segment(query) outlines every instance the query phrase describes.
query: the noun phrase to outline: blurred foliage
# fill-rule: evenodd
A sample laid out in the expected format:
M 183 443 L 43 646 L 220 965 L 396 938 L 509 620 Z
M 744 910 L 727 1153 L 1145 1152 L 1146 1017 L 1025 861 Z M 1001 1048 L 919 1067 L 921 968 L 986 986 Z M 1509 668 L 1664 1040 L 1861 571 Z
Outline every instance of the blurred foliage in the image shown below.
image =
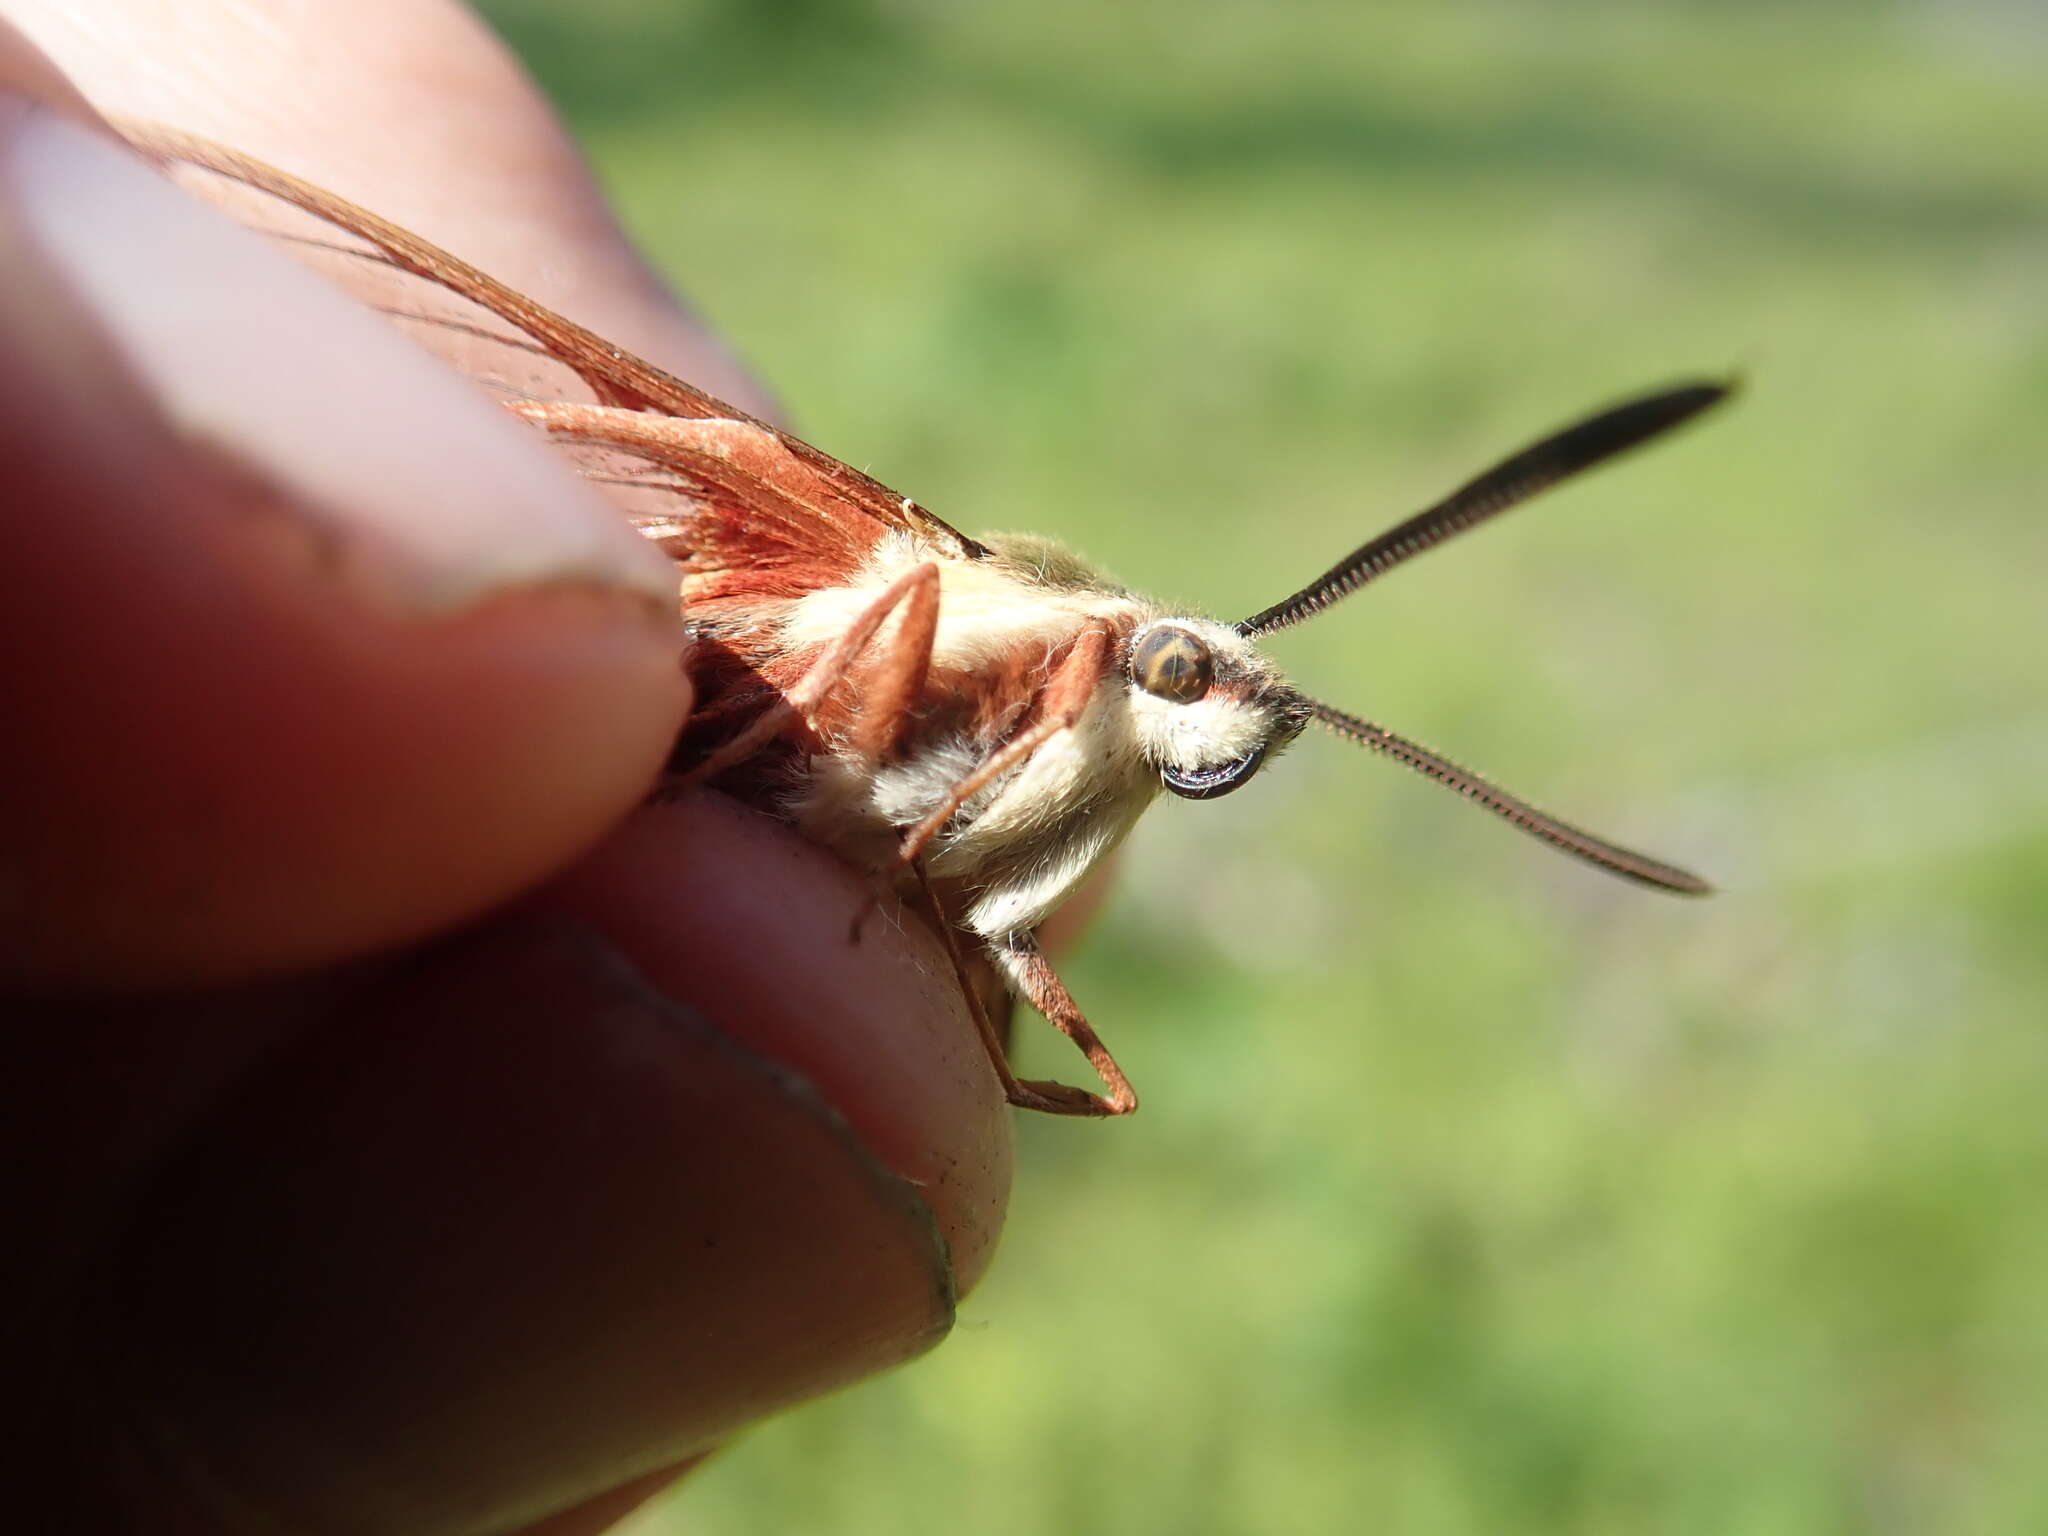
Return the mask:
M 1065 971 L 1147 1097 L 1131 1124 L 1021 1123 L 1022 1171 L 1002 1261 L 932 1360 L 760 1430 L 643 1521 L 643 1532 L 2001 1532 L 2048 1527 L 2048 605 L 2048 20 L 2025 4 L 1067 3 L 500 0 L 485 6 L 563 104 L 641 239 L 778 389 L 802 430 L 970 529 L 1024 527 L 1069 538 L 1126 579 L 1231 616 L 1253 610 L 1520 440 L 1615 395 L 1692 371 L 1744 370 L 1749 390 L 1722 416 L 1412 569 L 1273 647 L 1313 690 L 1486 765 L 1538 801 L 1723 878 L 1711 903 L 1667 901 L 1577 869 L 1386 765 L 1312 738 L 1244 795 L 1147 818 L 1113 906 Z M 1062 1045 L 1025 1030 L 1030 1069 L 1077 1070 Z

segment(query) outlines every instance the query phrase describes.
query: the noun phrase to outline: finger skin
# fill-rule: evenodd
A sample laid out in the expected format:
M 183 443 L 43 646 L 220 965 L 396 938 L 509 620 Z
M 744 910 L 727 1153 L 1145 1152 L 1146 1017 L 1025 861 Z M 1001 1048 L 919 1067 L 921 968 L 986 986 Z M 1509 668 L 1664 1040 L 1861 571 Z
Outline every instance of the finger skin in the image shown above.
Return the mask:
M 175 1497 L 213 1514 L 217 1528 L 443 1531 L 514 1528 L 673 1465 L 751 1419 L 919 1353 L 950 1325 L 953 1293 L 943 1240 L 917 1192 L 878 1162 L 808 1083 L 653 992 L 610 948 L 565 925 L 529 922 L 441 948 L 337 1000 L 331 1015 L 248 1074 L 140 1190 L 78 1306 L 67 1390 L 118 1426 L 139 1482 L 129 1502 Z
M 960 1288 L 972 1289 L 992 1258 L 1007 1203 L 1013 1152 L 1004 1098 L 940 944 L 918 919 L 889 901 L 852 939 L 852 925 L 873 894 L 870 879 L 843 865 L 813 871 L 816 849 L 784 826 L 715 794 L 695 791 L 677 802 L 648 806 L 599 849 L 539 894 L 528 909 L 573 917 L 600 929 L 658 987 L 691 1003 L 734 1037 L 802 1072 L 844 1114 L 874 1153 L 921 1191 L 946 1235 Z
M 43 1032 L 22 1012 L 38 1109 L 12 1126 L 10 1223 L 25 1242 L 26 1402 L 39 1382 L 76 1412 L 43 1465 L 51 1487 L 103 1491 L 113 1508 L 217 1530 L 220 1498 L 357 1528 L 496 1529 L 596 1530 L 747 1418 L 916 1352 L 943 1326 L 949 1252 L 967 1280 L 985 1265 L 1008 1191 L 1008 1120 L 929 936 L 876 924 L 849 955 L 845 909 L 866 887 L 794 834 L 710 801 L 642 812 L 519 914 L 475 925 L 461 941 L 309 972 L 317 954 L 361 955 L 365 935 L 301 946 L 296 976 L 168 1003 L 42 1004 Z M 500 728 L 514 761 L 409 825 L 401 859 L 366 859 L 323 889 L 369 888 L 371 909 L 419 889 L 512 892 L 534 879 L 505 867 L 446 880 L 448 828 L 487 823 L 525 859 L 601 796 L 562 792 L 592 770 L 637 778 L 640 731 L 667 747 L 646 695 L 676 688 L 674 672 L 608 684 L 601 675 L 648 653 L 644 616 L 564 614 L 591 593 L 524 593 L 369 641 L 353 620 L 325 688 L 349 700 L 342 664 L 370 659 L 407 685 L 319 722 L 258 682 L 269 630 L 210 630 L 242 541 L 157 551 L 163 564 L 216 562 L 199 601 L 172 581 L 155 626 L 78 639 L 79 661 L 42 700 L 76 748 L 38 784 L 120 824 L 66 843 L 129 930 L 186 922 L 192 892 L 236 892 L 263 863 L 180 801 L 169 818 L 100 768 L 143 758 L 158 784 L 230 785 L 297 837 L 318 821 L 287 788 L 325 771 L 336 857 L 409 800 L 415 773 Z M 170 118 L 335 185 L 730 398 L 761 406 L 625 248 L 539 100 L 457 7 L 397 0 L 347 7 L 96 4 L 89 35 L 68 4 L 0 4 L 76 70 L 100 105 Z M 157 763 L 133 712 L 62 713 L 60 701 L 161 653 L 149 676 L 209 688 L 213 723 L 290 723 L 279 788 L 255 788 L 248 751 Z M 105 455 L 28 435 L 48 504 L 89 529 L 134 496 L 91 495 Z M 218 480 L 179 487 L 176 436 L 136 429 L 120 455 L 168 507 L 224 505 Z M 193 974 L 250 974 L 284 963 L 278 948 L 222 966 L 200 930 L 148 953 Z M 58 625 L 104 572 L 85 554 L 58 574 L 37 617 Z M 291 592 L 240 607 L 330 639 L 345 627 Z M 97 409 L 123 403 L 87 332 L 70 337 Z M 453 694 L 496 660 L 524 684 L 483 705 Z M 302 926 L 305 895 L 268 888 L 241 928 L 280 912 Z M 63 317 L 69 298 L 35 278 L 15 314 Z M 298 1433 L 242 1417 L 253 1399 L 291 1408 Z M 166 741 L 204 736 L 158 698 Z M 748 1347 L 689 1357 L 707 1327 Z M 580 836 L 587 846 L 639 796 L 637 788 Z M 850 1268 L 874 1283 L 789 1289 Z M 88 980 L 119 978 L 103 935 Z M 74 1329 L 49 1326 L 82 1296 L 95 1306 Z M 353 780 L 325 755 L 368 757 L 370 776 Z M 41 401 L 0 392 L 0 422 Z M 579 667 L 592 691 L 588 718 L 572 713 Z M 124 908 L 108 870 L 141 890 Z M 522 781 L 518 752 L 552 768 Z M 793 1086 L 787 1062 L 825 1090 Z
M 48 838 L 54 853 L 69 854 L 65 871 L 81 893 L 74 906 L 89 906 L 103 928 L 109 914 L 130 914 L 136 931 L 170 935 L 162 947 L 191 967 L 217 962 L 205 945 L 189 941 L 193 902 L 165 889 L 164 870 L 195 885 L 203 882 L 184 870 L 198 867 L 207 887 L 239 895 L 248 883 L 247 870 L 237 870 L 225 841 L 237 826 L 218 815 L 193 817 L 190 807 L 219 783 L 233 786 L 236 815 L 246 821 L 270 796 L 281 818 L 296 815 L 317 832 L 331 829 L 345 848 L 359 848 L 373 812 L 387 816 L 406 799 L 365 769 L 366 753 L 390 746 L 392 773 L 417 772 L 417 757 L 437 764 L 450 755 L 444 739 L 449 729 L 484 706 L 479 700 L 430 697 L 411 720 L 387 672 L 373 677 L 358 713 L 333 706 L 339 684 L 325 680 L 313 691 L 323 707 L 303 709 L 298 672 L 287 676 L 277 696 L 241 697 L 249 682 L 229 665 L 247 655 L 266 665 L 277 658 L 278 641 L 249 644 L 207 629 L 225 604 L 219 593 L 208 592 L 174 623 L 157 623 L 163 635 L 124 631 L 100 647 L 110 676 L 121 653 L 154 655 L 149 677 L 156 687 L 129 696 L 144 706 L 156 706 L 167 716 L 161 733 L 166 743 L 186 744 L 200 760 L 187 771 L 191 791 L 180 797 L 179 765 L 165 749 L 148 745 L 155 732 L 130 732 L 144 740 L 123 742 L 115 735 L 129 724 L 117 711 L 102 710 L 76 731 L 85 738 L 58 761 L 30 801 L 59 806 L 68 792 L 80 810 L 63 835 Z M 946 1081 L 924 1080 L 931 1096 L 958 1110 L 941 1134 L 926 1127 L 891 1132 L 887 1116 L 868 1114 L 883 1155 L 899 1163 L 907 1177 L 939 1185 L 960 1177 L 969 1193 L 944 1213 L 970 1280 L 985 1260 L 1008 1180 L 1007 1136 L 999 1106 L 989 1098 L 986 1063 L 948 1064 Z M 595 681 L 570 670 L 570 693 L 596 694 L 595 724 L 577 720 L 558 730 L 535 706 L 550 665 L 560 670 L 560 658 L 541 654 L 563 643 L 553 632 L 504 636 L 481 622 L 487 615 L 472 616 L 483 633 L 473 642 L 464 637 L 464 661 L 501 643 L 512 653 L 508 669 L 516 675 L 508 728 L 524 723 L 541 739 L 540 748 L 556 750 L 559 773 L 603 757 L 604 729 L 628 711 L 613 708 L 603 686 L 616 680 L 602 667 Z M 516 778 L 487 763 L 454 787 L 463 803 L 429 829 L 404 829 L 445 864 L 431 837 L 449 824 L 481 828 L 486 849 L 517 842 L 551 806 L 547 794 L 529 795 Z M 948 985 L 932 985 L 929 946 L 918 959 L 897 958 L 893 981 L 869 975 L 844 991 L 876 1004 L 881 1014 L 899 1019 L 902 1028 L 930 1042 L 959 1027 L 961 1011 Z M 299 857 L 286 862 L 288 872 L 312 865 L 319 873 L 318 889 L 293 900 L 263 891 L 262 914 L 304 925 L 324 914 L 314 897 L 330 902 L 353 898 L 365 883 L 375 892 L 387 885 L 410 894 L 428 886 L 420 871 L 442 872 L 410 845 L 403 859 L 375 859 L 337 880 L 332 866 Z M 717 905 L 725 881 L 746 880 L 755 866 L 752 848 L 729 848 L 720 839 L 729 822 L 697 820 L 721 830 L 706 850 L 693 850 L 673 833 L 692 818 L 664 820 L 663 855 L 689 874 L 660 892 L 666 910 L 687 917 L 692 899 Z M 662 952 L 661 918 L 646 900 L 648 859 L 621 861 L 614 852 L 610 859 L 632 890 L 607 894 L 604 877 L 578 879 L 579 899 L 618 918 L 642 952 Z M 67 587 L 61 561 L 34 583 L 38 602 L 14 611 L 26 630 L 59 631 L 85 603 L 77 585 Z M 845 893 L 847 875 L 835 859 L 795 839 L 783 838 L 784 887 L 801 900 L 813 887 Z M 774 935 L 755 939 L 749 954 L 771 975 L 787 964 L 826 979 L 836 973 L 818 958 L 819 945 L 787 924 L 780 955 Z M 831 999 L 821 992 L 809 998 L 783 1044 L 797 1050 L 805 1031 L 839 1042 L 863 1041 L 863 1031 L 830 1028 Z M 221 725 L 243 716 L 262 717 L 268 731 L 266 773 L 254 774 L 233 756 L 247 745 L 242 735 Z M 106 775 L 149 753 L 151 768 L 142 792 L 123 793 Z M 310 740 L 302 769 L 277 723 L 302 717 Z M 668 963 L 662 978 L 680 997 L 690 998 L 700 982 L 687 968 Z M 309 777 L 328 765 L 328 754 L 347 763 L 347 771 L 314 795 L 304 792 Z M 708 955 L 702 985 L 730 997 L 734 985 L 709 960 L 730 961 L 730 954 Z M 243 558 L 234 536 L 246 534 L 246 524 L 227 523 L 227 538 L 212 528 L 224 562 Z M 175 575 L 195 566 L 189 551 L 166 538 L 162 562 Z M 131 822 L 91 825 L 88 812 L 126 802 Z M 80 480 L 68 463 L 49 476 L 52 497 L 69 494 Z M 175 480 L 140 458 L 146 443 L 131 448 L 129 463 L 143 462 L 160 497 Z M 53 686 L 40 677 L 53 714 L 86 688 Z M 165 680 L 182 653 L 177 648 L 195 634 L 188 679 Z M 380 639 L 357 628 L 347 636 L 353 661 Z M 882 933 L 867 946 L 868 957 L 887 956 L 902 947 Z M 582 594 L 541 594 L 525 602 L 527 612 L 548 597 L 574 608 Z M 665 747 L 673 714 L 656 713 L 653 740 Z M 160 851 L 166 841 L 183 836 L 193 843 L 183 859 Z M 91 523 L 83 513 L 56 520 L 60 535 Z M 652 667 L 670 687 L 668 654 L 656 647 Z M 164 581 L 143 594 L 153 603 L 176 589 Z M 300 608 L 285 604 L 288 620 L 304 621 L 302 593 Z M 64 730 L 38 734 L 65 745 Z M 982 1229 L 951 1228 L 955 1216 Z M 121 865 L 124 856 L 142 865 L 139 872 Z M 918 1097 L 898 1095 L 898 1103 L 915 1104 Z M 171 459 L 179 446 L 173 441 L 163 451 Z M 935 1161 L 934 1146 L 949 1150 Z M 39 761 L 55 755 L 46 746 Z M 105 981 L 104 963 L 95 978 Z
M 688 704 L 680 628 L 662 573 L 613 577 L 646 557 L 595 499 L 528 436 L 336 298 L 307 311 L 301 396 L 318 393 L 321 369 L 368 389 L 391 379 L 377 406 L 411 436 L 366 439 L 363 420 L 338 425 L 384 456 L 392 470 L 322 497 L 294 485 L 291 445 L 266 442 L 267 462 L 178 419 L 198 393 L 281 436 L 328 430 L 304 415 L 270 421 L 279 381 L 218 369 L 238 344 L 277 352 L 278 334 L 237 333 L 232 312 L 172 362 L 192 379 L 192 393 L 143 377 L 130 331 L 116 329 L 30 215 L 49 152 L 113 175 L 115 193 L 148 190 L 133 227 L 236 241 L 304 286 L 310 282 L 98 141 L 17 110 L 0 138 L 0 492 L 11 558 L 0 571 L 0 643 L 9 657 L 0 702 L 17 744 L 0 769 L 0 969 L 35 988 L 118 988 L 242 979 L 400 943 L 482 910 L 568 860 L 643 795 Z M 389 501 L 396 472 L 463 488 L 429 508 L 415 544 L 365 523 L 347 497 Z M 564 543 L 559 573 L 502 548 L 513 500 L 493 500 L 527 474 L 561 483 L 530 498 L 535 533 Z M 198 294 L 182 283 L 147 314 L 189 322 L 238 288 Z M 481 425 L 495 452 L 463 473 L 454 433 Z M 118 199 L 57 210 L 128 229 Z M 270 305 L 285 332 L 302 314 L 289 299 Z M 122 298 L 148 302 L 146 260 Z M 602 571 L 584 566 L 585 546 L 613 548 Z
M 568 271 L 572 283 L 593 282 L 622 259 L 615 227 L 589 216 L 596 203 L 579 161 L 559 148 L 559 133 L 524 79 L 491 46 L 480 61 L 470 57 L 480 35 L 471 17 L 451 6 L 406 4 L 408 62 L 395 78 L 409 82 L 445 71 L 460 74 L 469 87 L 458 112 L 430 102 L 422 122 L 407 118 L 413 151 L 350 170 L 351 156 L 376 150 L 377 136 L 318 135 L 305 128 L 315 109 L 295 96 L 295 77 L 277 61 L 318 56 L 320 78 L 308 85 L 317 107 L 330 94 L 360 91 L 360 105 L 327 104 L 336 114 L 372 117 L 395 87 L 379 42 L 381 6 L 293 9 L 290 28 L 229 25 L 216 47 L 228 61 L 210 60 L 202 71 L 179 70 L 178 48 L 193 48 L 187 7 L 119 0 L 102 11 L 98 26 L 124 31 L 136 45 L 119 59 L 99 54 L 79 58 L 81 75 L 110 108 L 141 111 L 203 105 L 170 95 L 181 79 L 229 69 L 251 69 L 256 89 L 206 93 L 201 129 L 256 135 L 255 151 L 299 159 L 317 151 L 336 177 L 379 177 L 374 203 L 385 208 L 384 185 L 398 198 L 429 197 L 449 240 L 461 239 L 463 229 L 515 262 L 547 236 L 550 272 Z M 989 1185 L 1007 1184 L 1007 1138 L 988 1131 L 1002 1116 L 987 1105 L 987 1075 L 968 1073 L 971 1091 L 946 1088 L 947 1102 L 969 1104 L 982 1124 L 928 1140 L 971 1148 L 962 1161 L 999 1169 Z M 751 850 L 727 852 L 720 832 L 695 856 L 672 835 L 676 825 L 714 825 L 701 816 L 663 823 L 665 856 L 691 865 L 687 888 L 711 893 L 751 873 Z M 608 902 L 645 952 L 660 948 L 659 921 L 646 900 L 645 856 L 629 878 L 615 847 L 606 856 L 633 888 L 610 895 L 586 872 L 573 884 L 594 907 Z M 789 890 L 845 890 L 846 873 L 835 859 L 792 840 L 783 856 Z M 629 323 L 688 340 L 698 335 L 654 288 L 636 287 Z M 936 1001 L 930 983 L 878 991 L 871 978 L 860 990 L 925 1021 L 956 1019 L 957 1007 Z M 70 39 L 71 58 L 82 50 L 66 8 L 15 3 L 14 8 L 51 47 Z M 436 154 L 462 158 L 464 197 L 451 206 Z M 970 1282 L 988 1241 L 953 1233 Z M 906 1152 L 900 1160 L 912 1178 L 938 1179 L 928 1156 Z M 679 996 L 692 996 L 687 973 L 671 963 L 663 975 Z M 794 965 L 829 977 L 815 955 L 791 952 Z M 873 955 L 888 952 L 892 937 L 884 932 L 868 944 Z M 670 911 L 684 912 L 688 904 L 671 889 L 663 895 Z M 970 1204 L 1001 1210 L 978 1195 Z M 994 1139 L 1003 1155 L 982 1151 Z
M 0 0 L 0 8 L 106 112 L 157 120 L 212 138 L 286 169 L 404 225 L 620 345 L 756 414 L 773 415 L 773 402 L 629 245 L 576 150 L 516 59 L 467 7 L 444 0 L 354 0 L 344 5 L 307 5 L 291 0 L 246 0 L 234 6 L 199 6 L 176 0 Z
M 473 1530 L 460 1511 L 481 1503 L 504 1513 L 499 1529 L 630 1480 L 646 1482 L 759 1413 L 917 1353 L 945 1326 L 940 1298 L 985 1264 L 1010 1177 L 1002 1100 L 956 997 L 941 998 L 951 1025 L 936 1039 L 918 1013 L 919 991 L 943 980 L 935 941 L 876 917 L 858 950 L 846 930 L 868 887 L 849 871 L 834 890 L 791 898 L 774 875 L 810 848 L 782 826 L 705 794 L 648 811 L 579 872 L 484 932 L 397 964 L 180 1004 L 50 1005 L 18 1014 L 14 1070 L 38 1088 L 0 1132 L 0 1206 L 32 1267 L 10 1277 L 3 1317 L 22 1401 L 68 1401 L 91 1433 L 115 1426 L 114 1447 L 40 1446 L 33 1460 L 67 1501 L 118 1461 L 127 1474 L 102 1490 L 118 1511 L 197 1507 L 192 1529 L 229 1529 L 221 1500 L 273 1517 L 322 1510 L 331 1529 Z M 714 978 L 670 977 L 701 1000 L 686 1029 L 644 978 L 693 944 L 761 958 Z M 716 851 L 761 877 L 697 893 L 671 846 Z M 675 1199 L 712 1182 L 745 1232 Z M 733 1347 L 709 1357 L 682 1348 L 708 1328 Z M 618 950 L 588 937 L 592 917 L 622 936 Z M 110 1513 L 110 1528 L 177 1529 Z

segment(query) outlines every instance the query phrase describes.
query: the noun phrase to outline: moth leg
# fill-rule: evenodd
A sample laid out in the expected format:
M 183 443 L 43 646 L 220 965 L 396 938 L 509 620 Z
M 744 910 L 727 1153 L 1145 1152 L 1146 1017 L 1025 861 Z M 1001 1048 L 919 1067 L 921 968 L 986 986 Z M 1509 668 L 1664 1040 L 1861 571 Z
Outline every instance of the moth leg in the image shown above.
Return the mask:
M 1009 935 L 989 949 L 993 959 L 1050 1021 L 1075 1041 L 1096 1068 L 1111 1096 L 1106 1098 L 1054 1082 L 1019 1080 L 1010 1064 L 1007 1051 L 1007 1012 L 1000 1026 L 991 1015 L 967 967 L 958 942 L 957 931 L 936 894 L 923 860 L 911 862 L 925 909 L 933 921 L 990 1062 L 1010 1104 L 1047 1113 L 1095 1117 L 1128 1114 L 1137 1108 L 1137 1096 L 1124 1074 L 1075 1003 L 1029 931 Z
M 905 835 L 896 857 L 900 866 L 917 858 L 948 821 L 980 789 L 1025 759 L 1048 739 L 1078 722 L 1098 687 L 1111 640 L 1106 627 L 1092 626 L 1081 633 L 1046 683 L 1039 696 L 1037 718 L 951 788 L 939 805 Z
M 940 587 L 939 566 L 929 561 L 910 569 L 884 589 L 841 635 L 828 644 L 795 686 L 776 699 L 739 733 L 669 783 L 672 789 L 702 782 L 750 757 L 800 719 L 808 725 L 817 707 L 843 684 L 885 620 L 900 605 L 905 605 L 904 629 L 878 677 L 883 696 L 876 701 L 891 712 L 886 718 L 870 719 L 880 712 L 864 708 L 856 739 L 864 754 L 892 747 L 901 731 L 908 706 L 918 693 L 928 669 L 936 628 Z
M 959 945 L 955 926 L 949 919 L 934 890 L 923 861 L 917 859 L 912 864 L 924 905 L 936 928 L 966 1002 L 971 1017 L 1008 1102 L 1020 1104 L 1026 1102 L 1026 1088 L 1016 1077 L 1008 1061 L 1003 1035 L 989 1013 L 970 973 Z
M 898 581 L 915 578 L 904 599 L 902 617 L 887 646 L 873 656 L 861 676 L 860 708 L 853 727 L 852 746 L 869 767 L 895 755 L 909 724 L 912 710 L 925 689 L 935 645 L 940 595 L 939 567 L 927 562 Z
M 1018 1106 L 1055 1114 L 1101 1117 L 1130 1114 L 1139 1104 L 1133 1087 L 1077 1005 L 1028 930 L 1004 935 L 991 946 L 996 959 L 1033 1006 L 1078 1046 L 1096 1070 L 1108 1092 L 1106 1097 L 1054 1082 L 1016 1079 L 1001 1056 L 995 1058 L 1010 1101 Z
M 944 825 L 982 786 L 1027 757 L 1053 735 L 1072 726 L 1080 717 L 1097 687 L 1110 642 L 1108 629 L 1095 626 L 1083 632 L 1039 694 L 1037 718 L 950 789 L 938 807 L 906 833 L 893 859 L 883 871 L 874 894 L 854 916 L 849 934 L 857 943 L 866 920 L 878 904 L 882 893 L 894 887 L 894 875 L 912 867 Z

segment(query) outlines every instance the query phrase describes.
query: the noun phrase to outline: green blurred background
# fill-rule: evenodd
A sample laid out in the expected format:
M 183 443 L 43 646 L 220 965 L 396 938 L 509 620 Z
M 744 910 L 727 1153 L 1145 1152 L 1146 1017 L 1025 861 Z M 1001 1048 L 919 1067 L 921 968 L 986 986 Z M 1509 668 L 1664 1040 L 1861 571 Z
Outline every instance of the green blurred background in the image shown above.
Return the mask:
M 1115 901 L 1065 971 L 1147 1098 L 1131 1124 L 1020 1123 L 1021 1173 L 1002 1259 L 942 1351 L 911 1369 L 760 1429 L 635 1528 L 652 1532 L 2016 1532 L 2048 1529 L 2048 527 L 2048 16 L 2031 4 L 1253 4 L 498 0 L 485 6 L 559 99 L 639 236 L 784 397 L 797 427 L 966 527 L 1063 535 L 1133 584 L 1233 617 L 1259 607 L 1520 440 L 1616 395 L 1693 371 L 1744 370 L 1751 387 L 1734 410 L 1410 570 L 1272 648 L 1309 688 L 1484 767 L 1538 802 L 1721 878 L 1709 904 L 1662 899 L 1581 870 L 1385 763 L 1313 738 L 1240 797 L 1160 808 L 1137 833 Z M 1066 1047 L 1026 1019 L 1030 1069 L 1074 1072 Z

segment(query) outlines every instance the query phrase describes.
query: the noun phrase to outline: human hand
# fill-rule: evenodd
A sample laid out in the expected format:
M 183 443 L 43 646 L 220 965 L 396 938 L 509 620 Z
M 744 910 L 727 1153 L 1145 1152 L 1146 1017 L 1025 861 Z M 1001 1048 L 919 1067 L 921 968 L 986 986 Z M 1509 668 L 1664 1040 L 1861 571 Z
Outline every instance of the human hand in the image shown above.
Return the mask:
M 0 12 L 64 69 L 0 28 L 0 85 L 41 105 L 0 107 L 0 495 L 10 527 L 0 581 L 7 758 L 0 794 L 0 952 L 17 1108 L 5 1124 L 16 1401 L 41 1404 L 30 1506 L 71 1510 L 70 1527 L 597 1530 L 748 1419 L 907 1358 L 941 1335 L 999 1229 L 1010 1171 L 1006 1114 L 936 943 L 914 924 L 844 942 L 866 882 L 781 828 L 712 796 L 641 806 L 687 704 L 670 576 L 602 504 L 492 407 L 113 149 L 91 109 L 171 120 L 329 184 L 731 399 L 760 400 L 628 252 L 540 101 L 464 10 L 435 0 L 211 8 L 101 0 L 87 25 L 61 0 L 0 0 Z

